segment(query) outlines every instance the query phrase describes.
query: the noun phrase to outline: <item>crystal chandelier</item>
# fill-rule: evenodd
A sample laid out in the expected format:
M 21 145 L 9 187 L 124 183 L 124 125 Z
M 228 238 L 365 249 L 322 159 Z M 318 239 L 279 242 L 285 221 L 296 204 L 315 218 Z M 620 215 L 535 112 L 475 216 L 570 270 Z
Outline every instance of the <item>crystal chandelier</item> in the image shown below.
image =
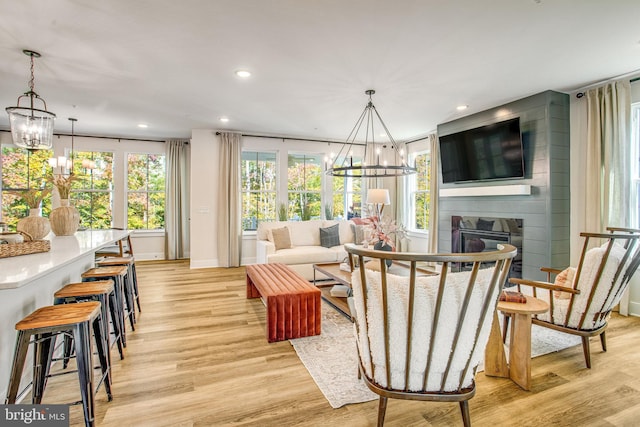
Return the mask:
M 373 90 L 368 90 L 364 93 L 369 96 L 369 100 L 365 108 L 338 154 L 329 159 L 324 159 L 331 165 L 327 167 L 326 175 L 342 177 L 367 177 L 372 178 L 410 175 L 417 172 L 416 168 L 408 164 L 406 157 L 406 149 L 395 141 L 372 102 L 371 96 L 376 92 Z M 376 130 L 375 124 L 376 118 L 379 123 L 378 129 L 382 129 L 386 137 L 386 141 L 375 141 L 375 134 L 381 130 Z M 354 148 L 364 145 L 364 154 L 361 160 L 354 156 Z M 364 144 L 356 142 L 359 133 L 364 124 Z
M 30 57 L 31 68 L 30 66 L 31 75 L 29 83 L 29 91 L 18 97 L 17 106 L 6 108 L 9 118 L 13 142 L 17 146 L 30 150 L 49 149 L 52 147 L 53 139 L 53 128 L 56 115 L 47 110 L 46 102 L 34 91 L 34 58 L 39 58 L 41 55 L 37 52 L 29 50 L 23 50 L 24 54 Z M 23 98 L 28 98 L 29 102 L 29 107 L 21 106 L 20 103 Z M 34 106 L 36 101 L 40 101 L 44 105 L 44 109 L 39 109 Z

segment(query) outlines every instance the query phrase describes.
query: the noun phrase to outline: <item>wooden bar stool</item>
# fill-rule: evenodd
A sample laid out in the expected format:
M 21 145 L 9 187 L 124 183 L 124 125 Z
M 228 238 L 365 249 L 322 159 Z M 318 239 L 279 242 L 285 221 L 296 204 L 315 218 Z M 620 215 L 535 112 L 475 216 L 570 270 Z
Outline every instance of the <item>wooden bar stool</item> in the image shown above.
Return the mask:
M 117 310 L 117 304 L 115 290 L 115 285 L 113 280 L 103 280 L 101 281 L 94 281 L 68 284 L 59 290 L 54 294 L 54 304 L 64 304 L 91 301 L 99 301 L 101 304 L 102 317 L 107 320 L 109 315 L 113 326 L 114 336 L 114 343 L 117 345 L 121 360 L 124 359 L 123 346 L 121 333 L 120 316 Z M 71 348 L 70 344 L 71 340 L 65 337 L 65 354 L 64 367 L 66 367 Z M 107 347 L 110 348 L 109 338 L 110 334 L 108 320 L 102 323 L 105 326 L 104 335 Z M 111 365 L 110 352 L 108 352 L 108 357 L 109 365 Z
M 123 265 L 127 266 L 128 270 L 128 274 L 129 284 L 132 290 L 134 299 L 137 306 L 139 312 L 141 312 L 141 308 L 138 289 L 137 275 L 136 271 L 135 260 L 133 256 L 124 256 L 122 257 L 108 257 L 101 259 L 96 260 L 96 266 L 100 267 L 117 266 Z
M 104 348 L 104 339 L 102 335 L 104 329 L 100 303 L 95 301 L 81 303 L 46 306 L 35 311 L 17 323 L 15 327 L 18 333 L 6 400 L 5 404 L 15 404 L 17 397 L 29 345 L 33 335 L 34 353 L 32 403 L 41 404 L 50 369 L 56 336 L 62 333 L 71 333 L 74 339 L 79 383 L 86 426 L 94 426 L 94 409 L 95 393 L 92 360 L 93 349 L 91 334 L 92 326 L 100 362 L 102 375 L 100 383 L 104 382 L 108 400 L 112 401 L 110 369 L 107 364 L 107 356 L 108 348 Z
M 121 333 L 123 346 L 126 347 L 126 338 L 125 317 L 129 318 L 132 330 L 135 330 L 135 314 L 133 308 L 133 299 L 131 290 L 127 283 L 127 277 L 128 270 L 126 266 L 113 266 L 109 267 L 94 267 L 84 272 L 81 276 L 83 281 L 108 280 L 113 280 L 115 285 L 115 290 L 120 317 Z

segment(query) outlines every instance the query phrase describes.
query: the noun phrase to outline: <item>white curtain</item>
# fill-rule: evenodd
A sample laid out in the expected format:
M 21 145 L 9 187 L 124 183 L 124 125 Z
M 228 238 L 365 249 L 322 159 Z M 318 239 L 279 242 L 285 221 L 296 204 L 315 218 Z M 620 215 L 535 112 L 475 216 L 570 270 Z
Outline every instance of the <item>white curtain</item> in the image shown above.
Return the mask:
M 190 231 L 189 226 L 190 217 L 189 188 L 189 170 L 190 152 L 188 140 L 167 140 L 166 145 L 166 163 L 167 172 L 166 176 L 165 227 L 166 236 L 165 241 L 165 258 L 169 260 L 179 259 L 188 257 Z
M 585 231 L 596 232 L 604 231 L 607 226 L 629 227 L 629 206 L 631 182 L 630 159 L 631 154 L 630 129 L 631 118 L 630 83 L 626 81 L 617 81 L 587 91 L 587 163 L 586 172 Z
M 241 180 L 240 176 L 241 146 L 242 137 L 240 133 L 222 132 L 220 136 L 219 193 L 218 204 L 219 208 L 217 229 L 219 238 L 217 242 L 218 260 L 220 266 L 227 267 L 239 267 L 241 260 L 242 234 L 241 222 L 242 218 L 241 203 Z
M 436 134 L 431 134 L 429 137 L 430 155 L 430 170 L 429 193 L 430 197 L 429 210 L 429 245 L 428 249 L 429 253 L 438 253 L 438 207 L 439 185 L 438 181 L 439 149 L 438 139 Z
M 631 193 L 631 143 L 630 139 L 631 121 L 631 106 L 630 83 L 626 81 L 617 81 L 587 91 L 587 131 L 584 212 L 585 231 L 596 232 L 603 232 L 607 226 L 630 227 L 629 217 Z M 620 314 L 627 315 L 629 310 L 629 289 L 627 289 L 619 305 Z

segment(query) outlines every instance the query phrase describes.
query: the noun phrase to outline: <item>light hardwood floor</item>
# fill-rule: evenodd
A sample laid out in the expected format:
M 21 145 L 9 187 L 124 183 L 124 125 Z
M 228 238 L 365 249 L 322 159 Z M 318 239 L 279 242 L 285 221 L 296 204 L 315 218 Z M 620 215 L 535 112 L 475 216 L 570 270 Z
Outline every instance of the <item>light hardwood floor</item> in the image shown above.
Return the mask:
M 332 409 L 315 384 L 288 341 L 268 344 L 265 338 L 265 309 L 259 300 L 246 300 L 244 268 L 190 270 L 188 262 L 139 262 L 138 269 L 143 313 L 139 317 L 136 331 L 127 333 L 126 359 L 120 361 L 113 347 L 113 401 L 108 402 L 102 389 L 96 398 L 97 426 L 214 426 L 237 425 L 274 426 L 372 426 L 376 423 L 377 401 Z M 613 316 L 608 332 L 608 352 L 602 352 L 597 338 L 592 341 L 592 370 L 585 368 L 580 346 L 533 359 L 532 364 L 533 387 L 528 393 L 507 379 L 490 378 L 481 373 L 477 374 L 477 394 L 470 402 L 471 418 L 473 426 L 625 426 L 640 425 L 640 319 Z M 385 426 L 437 426 L 462 425 L 458 404 L 389 400 Z M 73 375 L 51 378 L 45 394 L 45 402 L 51 403 L 78 400 L 77 384 Z M 81 408 L 75 405 L 71 410 L 71 425 L 83 425 Z

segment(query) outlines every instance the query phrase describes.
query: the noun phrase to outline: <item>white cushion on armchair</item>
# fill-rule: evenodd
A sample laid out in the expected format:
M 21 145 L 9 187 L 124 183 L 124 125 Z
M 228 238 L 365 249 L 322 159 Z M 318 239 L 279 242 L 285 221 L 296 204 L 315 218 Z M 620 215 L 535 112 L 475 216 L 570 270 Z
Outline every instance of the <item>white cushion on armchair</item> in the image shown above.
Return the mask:
M 625 253 L 625 249 L 620 244 L 614 244 L 611 251 L 587 314 L 582 329 L 586 330 L 595 329 L 603 325 L 607 320 L 602 318 L 594 320 L 594 316 L 604 307 L 604 311 L 617 305 L 621 296 L 618 291 L 622 277 L 618 278 L 617 282 L 612 286 L 612 281 Z M 582 314 L 586 309 L 590 294 L 607 245 L 590 249 L 585 255 L 582 270 L 577 287 L 581 293 L 574 296 L 572 313 L 567 326 L 573 328 L 578 328 Z M 553 323 L 564 326 L 571 299 L 553 297 Z M 549 302 L 549 292 L 538 292 L 538 298 Z M 541 320 L 551 322 L 551 317 L 549 312 L 537 316 Z M 531 288 L 524 286 L 523 291 L 528 294 L 532 294 Z

